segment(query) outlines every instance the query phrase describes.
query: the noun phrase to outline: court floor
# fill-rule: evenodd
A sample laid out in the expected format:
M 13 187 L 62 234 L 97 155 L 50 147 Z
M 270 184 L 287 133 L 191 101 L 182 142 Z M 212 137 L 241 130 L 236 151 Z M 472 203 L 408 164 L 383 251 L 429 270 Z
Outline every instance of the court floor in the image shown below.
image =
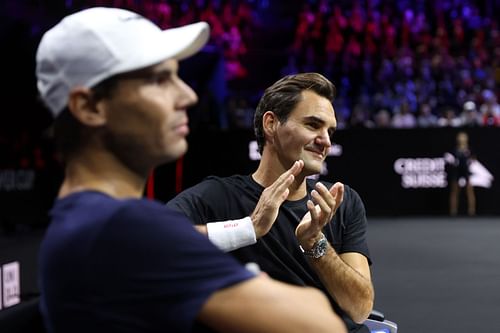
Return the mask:
M 385 313 L 387 319 L 397 322 L 401 333 L 420 333 L 430 332 L 443 333 L 500 332 L 500 325 L 497 320 L 500 316 L 500 218 L 369 218 L 368 239 L 373 260 L 372 272 L 376 295 L 375 308 Z
M 385 313 L 387 319 L 397 322 L 401 333 L 500 333 L 500 325 L 497 320 L 500 316 L 500 217 L 492 218 L 398 218 L 369 218 L 368 240 L 373 261 L 372 273 L 376 294 L 375 308 Z M 0 237 L 0 259 L 5 263 L 11 259 L 6 250 L 15 250 L 22 263 L 21 281 L 23 286 L 23 294 L 36 293 L 36 254 L 43 231 L 23 234 L 13 237 Z

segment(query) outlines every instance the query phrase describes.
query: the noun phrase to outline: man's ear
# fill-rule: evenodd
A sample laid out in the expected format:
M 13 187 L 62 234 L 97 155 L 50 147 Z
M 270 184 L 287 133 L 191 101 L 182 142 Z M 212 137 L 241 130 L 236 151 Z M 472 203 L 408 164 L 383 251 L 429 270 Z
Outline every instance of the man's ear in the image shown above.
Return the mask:
M 106 115 L 104 108 L 100 107 L 100 103 L 96 103 L 93 98 L 93 94 L 91 90 L 87 88 L 82 87 L 78 87 L 73 89 L 70 93 L 68 104 L 68 108 L 75 118 L 83 124 L 92 127 L 96 127 L 101 126 L 105 124 L 107 120 Z
M 266 111 L 263 115 L 263 129 L 265 136 L 267 140 L 272 142 L 276 130 L 279 123 L 279 121 L 273 111 Z

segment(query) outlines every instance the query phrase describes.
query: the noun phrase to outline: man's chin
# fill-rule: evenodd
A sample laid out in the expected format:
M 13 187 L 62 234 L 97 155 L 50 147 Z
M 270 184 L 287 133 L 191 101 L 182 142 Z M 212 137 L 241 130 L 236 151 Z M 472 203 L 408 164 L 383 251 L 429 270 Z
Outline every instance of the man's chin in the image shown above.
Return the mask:
M 303 173 L 307 176 L 315 175 L 320 173 L 322 168 L 322 163 L 324 162 L 309 162 L 304 164 Z
M 173 162 L 177 160 L 186 154 L 187 150 L 187 142 L 184 141 L 183 143 L 169 149 L 161 158 L 161 164 L 169 163 Z

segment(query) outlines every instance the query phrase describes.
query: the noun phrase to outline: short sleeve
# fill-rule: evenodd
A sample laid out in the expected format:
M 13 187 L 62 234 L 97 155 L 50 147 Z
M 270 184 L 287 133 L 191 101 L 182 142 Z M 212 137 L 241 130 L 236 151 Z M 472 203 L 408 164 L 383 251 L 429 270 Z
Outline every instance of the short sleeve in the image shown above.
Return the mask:
M 226 197 L 227 193 L 224 189 L 224 185 L 220 178 L 214 177 L 209 177 L 200 183 L 192 187 L 185 190 L 180 193 L 166 204 L 168 208 L 182 213 L 188 217 L 191 222 L 197 225 L 217 221 L 221 212 L 228 210 Z
M 367 227 L 367 219 L 364 205 L 360 197 L 356 191 L 349 187 L 346 187 L 346 195 L 344 199 L 345 209 L 344 229 L 341 249 L 340 249 L 339 253 L 356 252 L 363 254 L 368 260 L 371 265 L 371 261 L 366 237 Z

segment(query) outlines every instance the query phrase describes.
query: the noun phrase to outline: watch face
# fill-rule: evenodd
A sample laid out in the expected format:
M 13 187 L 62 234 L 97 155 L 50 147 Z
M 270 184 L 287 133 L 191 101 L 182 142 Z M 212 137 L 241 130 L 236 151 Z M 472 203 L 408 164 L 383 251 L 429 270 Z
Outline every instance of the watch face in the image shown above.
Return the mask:
M 321 239 L 315 243 L 313 247 L 309 250 L 304 250 L 301 245 L 300 247 L 301 251 L 307 256 L 312 258 L 317 259 L 321 257 L 326 254 L 327 246 L 328 242 L 325 236 L 323 235 Z
M 327 240 L 326 238 L 322 238 L 315 246 L 313 250 L 314 251 L 314 255 L 313 255 L 316 259 L 321 257 L 326 253 L 327 245 Z

